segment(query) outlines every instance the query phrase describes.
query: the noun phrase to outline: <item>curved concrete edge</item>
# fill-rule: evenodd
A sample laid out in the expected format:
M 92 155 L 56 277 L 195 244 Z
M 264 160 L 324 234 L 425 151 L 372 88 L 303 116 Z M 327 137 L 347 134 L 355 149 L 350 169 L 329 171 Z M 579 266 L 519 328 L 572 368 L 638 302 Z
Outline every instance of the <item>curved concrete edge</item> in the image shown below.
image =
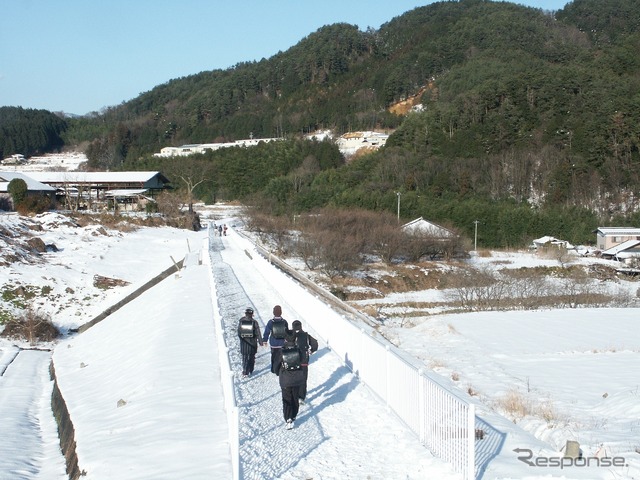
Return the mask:
M 76 451 L 75 430 L 64 398 L 58 386 L 53 359 L 49 366 L 50 377 L 53 382 L 53 388 L 51 402 L 51 407 L 58 429 L 58 433 L 60 445 L 66 464 L 66 470 L 70 480 L 77 480 L 84 475 L 79 466 Z M 82 325 L 77 331 L 81 333 L 103 320 L 126 304 L 133 300 L 174 273 L 178 273 L 186 261 L 182 259 L 134 291 L 90 321 Z
M 58 387 L 55 377 L 55 368 L 52 360 L 50 366 L 50 377 L 54 382 L 51 400 L 52 411 L 58 428 L 58 433 L 60 446 L 64 456 L 66 465 L 66 471 L 70 480 L 77 480 L 83 475 L 78 465 L 78 460 L 76 452 L 75 431 L 70 415 L 63 397 Z
M 81 333 L 103 320 L 129 302 L 138 297 L 143 293 L 159 283 L 174 273 L 178 273 L 184 264 L 184 258 L 155 277 L 118 302 L 107 309 L 93 319 L 79 327 L 78 332 Z

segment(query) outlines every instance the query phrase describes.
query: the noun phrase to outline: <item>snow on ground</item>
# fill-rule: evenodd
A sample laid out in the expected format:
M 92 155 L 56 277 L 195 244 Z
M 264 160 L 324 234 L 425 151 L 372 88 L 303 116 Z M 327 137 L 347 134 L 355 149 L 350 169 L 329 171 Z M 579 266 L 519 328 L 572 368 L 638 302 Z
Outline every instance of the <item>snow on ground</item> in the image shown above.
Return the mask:
M 80 467 L 87 471 L 87 478 L 226 478 L 232 467 L 229 455 L 226 416 L 220 393 L 220 368 L 214 325 L 220 325 L 229 344 L 233 371 L 240 370 L 234 326 L 246 306 L 253 305 L 262 324 L 267 321 L 274 303 L 282 304 L 286 319 L 300 318 L 313 335 L 313 324 L 334 313 L 261 259 L 232 227 L 241 224 L 222 210 L 210 217 L 232 226 L 229 236 L 212 240 L 211 266 L 194 262 L 82 334 L 64 337 L 55 348 L 56 370 L 75 425 Z M 602 308 L 517 312 L 492 312 L 431 316 L 409 328 L 388 328 L 386 332 L 396 343 L 472 395 L 486 439 L 477 441 L 480 479 L 528 478 L 601 479 L 640 478 L 640 388 L 640 335 L 635 325 L 639 310 Z M 284 431 L 277 378 L 268 371 L 269 355 L 266 347 L 259 350 L 255 376 L 234 385 L 240 413 L 240 478 L 388 479 L 457 478 L 446 465 L 429 453 L 346 368 L 319 337 L 321 345 L 310 366 L 309 397 L 292 432 Z M 33 220 L 45 224 L 45 243 L 55 243 L 60 251 L 45 253 L 41 264 L 14 263 L 0 270 L 0 284 L 50 285 L 53 291 L 39 306 L 50 311 L 58 327 L 76 328 L 184 256 L 192 258 L 201 249 L 207 233 L 161 228 L 144 228 L 128 233 L 69 225 L 49 215 Z M 47 374 L 49 353 L 22 352 L 7 339 L 0 339 L 0 418 L 4 440 L 0 442 L 0 479 L 64 478 L 62 459 L 56 447 L 54 422 L 47 407 L 52 389 Z M 623 467 L 529 467 L 513 449 L 530 449 L 534 459 L 560 456 L 566 440 L 578 440 L 586 457 L 605 454 L 625 460 Z M 105 291 L 93 287 L 93 274 L 125 279 L 129 285 Z M 0 225 L 11 230 L 20 220 L 0 213 Z M 215 281 L 209 285 L 209 268 Z
M 30 172 L 53 171 L 75 171 L 82 163 L 87 162 L 87 158 L 85 154 L 80 152 L 67 152 L 63 153 L 55 153 L 30 157 L 24 164 L 14 165 L 2 165 L 2 170 L 9 171 L 16 171 L 26 173 Z
M 63 215 L 52 213 L 46 213 L 28 221 L 15 214 L 0 213 L 0 227 L 12 231 L 20 225 L 28 225 L 27 230 L 38 234 L 45 244 L 56 247 L 37 256 L 33 263 L 13 263 L 3 268 L 0 277 L 0 286 L 24 287 L 33 286 L 40 292 L 43 288 L 49 290 L 49 294 L 36 296 L 33 301 L 34 309 L 52 316 L 53 323 L 63 330 L 76 328 L 101 313 L 107 305 L 113 304 L 159 273 L 184 257 L 190 248 L 201 248 L 197 243 L 202 235 L 174 228 L 162 229 L 162 235 L 158 235 L 158 229 L 142 228 L 128 233 L 103 228 L 99 224 L 80 227 Z M 129 284 L 114 290 L 94 287 L 94 275 L 122 281 Z M 0 244 L 5 248 L 10 248 L 15 239 L 0 239 Z M 42 227 L 39 233 L 35 225 Z
M 636 471 L 640 464 L 636 450 L 640 445 L 640 437 L 634 434 L 640 427 L 640 369 L 631 367 L 640 361 L 640 331 L 637 327 L 640 310 L 631 309 L 592 309 L 527 312 L 486 312 L 439 316 L 410 329 L 396 329 L 397 342 L 402 348 L 422 360 L 444 376 L 453 377 L 462 389 L 475 392 L 483 403 L 495 407 L 509 418 L 559 451 L 565 446 L 566 439 L 580 442 L 585 456 L 593 456 L 603 448 L 611 455 L 634 459 Z M 517 408 L 508 409 L 507 399 L 517 399 Z
M 113 313 L 107 320 L 58 345 L 53 356 L 59 386 L 74 424 L 79 467 L 92 479 L 218 478 L 232 478 L 228 440 L 229 434 L 224 407 L 217 350 L 212 320 L 213 308 L 209 292 L 207 267 L 192 261 L 179 275 L 170 277 L 135 300 Z

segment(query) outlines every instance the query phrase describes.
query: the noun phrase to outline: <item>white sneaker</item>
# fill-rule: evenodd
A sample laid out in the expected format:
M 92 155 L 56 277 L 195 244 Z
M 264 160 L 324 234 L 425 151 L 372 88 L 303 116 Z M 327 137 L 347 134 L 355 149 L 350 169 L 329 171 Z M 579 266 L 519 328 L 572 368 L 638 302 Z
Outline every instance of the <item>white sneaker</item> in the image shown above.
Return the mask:
M 291 430 L 293 427 L 293 421 L 292 419 L 288 419 L 286 423 L 286 428 L 287 430 Z

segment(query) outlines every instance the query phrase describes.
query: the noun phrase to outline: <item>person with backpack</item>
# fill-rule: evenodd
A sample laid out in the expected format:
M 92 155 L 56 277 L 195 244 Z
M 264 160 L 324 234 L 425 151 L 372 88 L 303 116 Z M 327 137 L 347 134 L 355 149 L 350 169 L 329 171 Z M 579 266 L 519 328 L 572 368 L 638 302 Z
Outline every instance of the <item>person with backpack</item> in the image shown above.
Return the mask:
M 278 366 L 281 360 L 281 354 L 283 345 L 284 345 L 286 333 L 289 329 L 287 321 L 282 316 L 282 309 L 280 305 L 275 305 L 273 308 L 273 313 L 274 317 L 268 321 L 265 327 L 264 334 L 262 339 L 263 343 L 269 342 L 271 350 L 271 372 L 277 375 L 279 370 Z
M 304 385 L 305 379 L 301 364 L 302 364 L 302 354 L 296 342 L 295 332 L 291 330 L 286 330 L 284 341 L 281 351 L 280 361 L 276 365 L 277 372 L 281 389 L 283 413 L 286 429 L 289 430 L 293 428 L 299 409 L 299 396 L 300 388 Z
M 242 374 L 245 378 L 249 376 L 253 373 L 255 365 L 255 358 L 259 344 L 261 347 L 263 343 L 260 336 L 260 328 L 257 321 L 253 318 L 254 310 L 249 306 L 245 311 L 245 316 L 239 320 L 238 331 L 238 336 L 240 340 L 240 348 L 242 359 Z
M 314 353 L 318 350 L 318 341 L 307 332 L 302 329 L 302 323 L 298 320 L 293 320 L 292 325 L 293 334 L 295 337 L 295 341 L 301 353 L 301 370 L 303 371 L 304 383 L 300 386 L 298 394 L 299 398 L 299 403 L 304 403 L 307 391 L 308 369 L 310 355 Z

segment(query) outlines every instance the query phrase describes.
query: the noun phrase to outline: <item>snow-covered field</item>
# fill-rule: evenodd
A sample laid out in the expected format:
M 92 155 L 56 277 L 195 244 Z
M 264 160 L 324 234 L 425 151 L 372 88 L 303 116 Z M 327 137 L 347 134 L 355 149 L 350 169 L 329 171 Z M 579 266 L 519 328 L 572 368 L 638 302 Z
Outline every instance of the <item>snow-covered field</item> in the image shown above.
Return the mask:
M 75 171 L 83 163 L 87 161 L 86 154 L 79 152 L 67 152 L 65 153 L 56 153 L 30 157 L 26 163 L 18 165 L 1 165 L 0 170 L 11 171 L 16 171 L 26 173 L 30 172 L 53 171 Z
M 479 479 L 527 478 L 602 479 L 640 478 L 640 329 L 636 328 L 640 310 L 633 308 L 599 308 L 413 316 L 409 329 L 390 319 L 383 331 L 391 340 L 443 376 L 447 376 L 478 402 L 479 426 L 503 439 L 499 447 L 478 441 Z M 209 218 L 232 226 L 228 237 L 220 239 L 219 259 L 232 270 L 237 283 L 216 281 L 217 309 L 201 299 L 211 293 L 198 265 L 163 283 L 83 334 L 62 339 L 55 348 L 77 434 L 79 462 L 91 478 L 150 478 L 139 470 L 148 464 L 157 466 L 155 478 L 172 478 L 176 471 L 188 472 L 180 478 L 208 478 L 205 473 L 230 471 L 223 407 L 218 403 L 219 373 L 211 316 L 231 326 L 249 301 L 264 324 L 274 303 L 282 304 L 287 318 L 299 318 L 310 327 L 328 313 L 312 295 L 308 298 L 309 311 L 296 311 L 289 306 L 278 275 L 258 274 L 247 251 L 252 247 L 234 231 L 242 226 L 233 210 L 208 210 Z M 240 453 L 242 478 L 330 479 L 337 478 L 457 478 L 446 465 L 431 456 L 396 419 L 348 371 L 320 340 L 321 348 L 311 367 L 308 403 L 291 438 L 284 437 L 276 378 L 268 373 L 268 352 L 260 349 L 255 378 L 236 384 L 241 426 Z M 48 314 L 63 331 L 80 326 L 185 255 L 201 248 L 206 233 L 163 228 L 144 228 L 124 233 L 98 227 L 76 227 L 57 214 L 47 214 L 31 220 L 0 212 L 1 252 L 0 288 L 4 291 L 27 285 L 41 293 L 33 300 L 35 308 Z M 46 402 L 51 390 L 46 378 L 47 354 L 28 369 L 13 362 L 19 348 L 29 346 L 4 339 L 0 341 L 0 415 L 3 432 L 16 431 L 0 444 L 0 478 L 64 478 L 62 461 L 55 448 L 55 431 Z M 567 440 L 579 441 L 584 458 L 607 456 L 600 465 L 549 467 L 547 459 L 560 456 Z M 18 235 L 34 234 L 58 249 L 31 258 L 18 248 Z M 446 292 L 427 291 L 388 295 L 386 304 L 437 298 Z M 103 291 L 93 285 L 94 274 L 125 281 L 129 284 Z M 508 261 L 514 266 L 540 261 L 528 253 L 509 253 Z M 638 283 L 630 280 L 618 282 L 614 289 L 635 296 Z M 188 454 L 190 441 L 206 449 L 212 453 L 204 458 Z M 241 304 L 238 311 L 219 309 L 221 298 Z M 33 391 L 28 401 L 8 402 L 24 389 Z M 470 262 L 502 262 L 496 252 L 490 259 L 474 257 Z M 136 453 L 118 465 L 113 460 L 127 450 Z M 168 454 L 171 445 L 178 445 L 184 457 Z M 23 260 L 6 261 L 6 253 L 11 251 Z M 18 383 L 15 373 L 32 372 Z M 231 349 L 234 370 L 240 358 Z M 538 464 L 529 467 L 523 457 Z M 13 308 L 3 299 L 4 309 Z

